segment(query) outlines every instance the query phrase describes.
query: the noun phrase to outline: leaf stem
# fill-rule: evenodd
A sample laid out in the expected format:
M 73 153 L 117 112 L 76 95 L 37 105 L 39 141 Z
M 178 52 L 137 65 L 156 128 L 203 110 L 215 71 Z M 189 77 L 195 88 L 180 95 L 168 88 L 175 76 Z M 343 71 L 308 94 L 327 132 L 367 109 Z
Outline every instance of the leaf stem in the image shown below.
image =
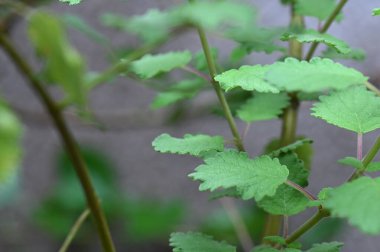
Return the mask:
M 2 34 L 0 34 L 0 44 L 21 73 L 27 78 L 30 88 L 34 91 L 41 101 L 51 118 L 59 134 L 67 152 L 73 164 L 75 170 L 80 181 L 87 200 L 88 205 L 91 210 L 104 251 L 109 252 L 114 252 L 115 250 L 113 242 L 105 216 L 101 208 L 89 175 L 88 169 L 80 152 L 76 142 L 67 126 L 62 114 L 60 110 L 43 86 L 43 84 L 34 74 L 32 69 L 13 46 L 9 40 Z
M 307 198 L 313 201 L 317 200 L 318 199 L 304 188 L 297 184 L 289 180 L 288 180 L 284 183 L 286 184 L 300 192 Z
M 86 209 L 79 217 L 76 221 L 71 229 L 68 234 L 64 242 L 59 250 L 59 252 L 66 252 L 68 249 L 74 238 L 82 225 L 90 214 L 91 213 L 89 209 Z
M 287 238 L 286 239 L 286 243 L 289 244 L 295 241 L 301 236 L 315 226 L 321 220 L 324 218 L 329 216 L 330 215 L 329 211 L 328 211 L 324 209 L 320 209 L 315 215 L 308 220 L 301 226 L 295 231 Z
M 357 158 L 358 160 L 362 160 L 363 156 L 363 135 L 362 133 L 358 133 L 357 136 Z
M 210 77 L 202 72 L 198 71 L 198 70 L 193 68 L 189 66 L 185 66 L 181 68 L 183 69 L 183 70 L 187 72 L 191 73 L 209 82 L 211 81 Z
M 375 93 L 376 93 L 376 95 L 380 96 L 380 91 L 376 86 L 371 83 L 367 81 L 365 84 L 367 88 Z
M 241 138 L 234 119 L 224 94 L 218 83 L 214 78 L 217 74 L 216 66 L 214 62 L 204 29 L 201 27 L 197 27 L 198 34 L 201 42 L 204 54 L 206 58 L 207 63 L 209 72 L 211 79 L 211 83 L 214 89 L 220 103 L 224 112 L 225 117 L 228 122 L 231 132 L 234 138 L 235 145 L 239 151 L 245 151 L 245 149 Z
M 321 32 L 319 33 L 324 33 L 329 29 L 331 25 L 334 21 L 345 5 L 348 1 L 349 0 L 341 0 L 336 7 L 327 20 L 319 31 Z M 308 61 L 312 58 L 319 44 L 319 42 L 314 42 L 310 47 L 305 59 Z

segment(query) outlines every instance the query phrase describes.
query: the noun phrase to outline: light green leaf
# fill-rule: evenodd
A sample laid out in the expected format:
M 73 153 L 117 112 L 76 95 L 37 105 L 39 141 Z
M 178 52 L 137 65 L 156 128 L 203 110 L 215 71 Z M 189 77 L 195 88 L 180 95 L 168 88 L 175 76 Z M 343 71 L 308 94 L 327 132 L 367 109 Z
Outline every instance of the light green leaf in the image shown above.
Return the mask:
M 287 41 L 293 39 L 294 39 L 301 43 L 312 43 L 314 42 L 323 43 L 330 47 L 334 49 L 338 52 L 344 54 L 351 52 L 351 48 L 349 47 L 347 43 L 331 35 L 324 33 L 320 33 L 317 31 L 311 29 L 307 30 L 306 30 L 301 33 L 295 33 L 290 32 L 286 33 L 282 36 L 281 40 Z
M 284 108 L 288 107 L 290 98 L 286 93 L 272 94 L 274 93 L 261 93 L 255 92 L 254 96 L 248 100 L 243 104 L 237 112 L 237 116 L 241 119 L 246 122 L 252 122 L 257 121 L 274 119 L 279 117 L 282 113 Z
M 294 58 L 288 58 L 283 62 L 278 62 L 270 66 L 269 70 L 265 73 L 265 80 L 279 88 L 291 92 L 295 91 L 314 92 L 322 91 L 328 89 L 343 89 L 349 86 L 359 84 L 364 84 L 368 78 L 358 71 L 354 69 L 346 67 L 329 59 L 313 58 L 310 62 L 304 61 L 300 61 Z
M 84 79 L 86 67 L 84 61 L 76 50 L 71 47 L 61 22 L 52 14 L 40 11 L 35 11 L 30 17 L 28 30 L 30 39 L 37 52 L 46 62 L 44 70 L 49 82 L 60 85 L 66 93 L 68 100 L 72 102 L 80 108 L 84 110 L 86 106 L 87 96 L 84 86 Z
M 256 66 L 243 66 L 238 69 L 232 69 L 222 73 L 222 74 L 216 76 L 215 78 L 220 84 L 222 88 L 226 91 L 228 91 L 234 88 L 239 87 L 245 90 L 250 91 L 255 90 L 259 92 L 264 92 L 279 93 L 278 89 L 264 80 L 264 76 L 267 70 L 268 70 L 268 66 L 254 65 Z
M 152 145 L 156 151 L 164 153 L 183 154 L 188 154 L 196 156 L 200 156 L 206 152 L 213 151 L 223 151 L 224 147 L 224 141 L 223 137 L 219 136 L 197 135 L 192 135 L 188 134 L 184 135 L 184 138 L 175 138 L 167 134 L 161 134 L 160 136 L 156 137 L 152 143 Z
M 73 5 L 81 3 L 82 0 L 58 0 L 61 2 L 68 3 L 69 5 Z
M 372 10 L 372 14 L 373 16 L 377 16 L 380 15 L 380 8 L 376 8 Z
M 192 98 L 197 95 L 199 91 L 203 88 L 204 84 L 204 81 L 200 79 L 197 79 L 193 80 L 184 80 L 165 91 L 159 92 L 152 102 L 151 107 L 155 109 L 161 108 L 183 100 Z
M 333 189 L 329 193 L 324 205 L 327 208 L 331 211 L 332 216 L 338 217 L 347 218 L 350 223 L 358 228 L 365 233 L 372 234 L 376 234 L 380 233 L 380 220 L 378 217 L 380 210 L 380 178 L 373 179 L 368 177 L 362 177 L 358 179 Z
M 320 20 L 326 20 L 331 14 L 334 10 L 336 6 L 336 0 L 297 0 L 295 5 L 295 9 L 298 14 L 305 16 L 310 16 L 318 18 Z
M 189 175 L 193 179 L 201 181 L 200 191 L 209 190 L 213 191 L 221 187 L 225 188 L 236 187 L 242 196 L 242 199 L 247 200 L 253 198 L 260 200 L 265 196 L 273 196 L 280 185 L 286 181 L 289 172 L 285 166 L 281 165 L 278 159 L 272 159 L 268 156 L 262 156 L 250 160 L 246 153 L 241 153 L 234 151 L 226 151 L 218 153 L 211 157 L 205 159 L 205 164 L 198 166 L 195 171 Z
M 173 247 L 173 252 L 236 252 L 236 248 L 224 242 L 220 242 L 216 241 L 210 236 L 199 233 L 187 232 L 189 233 L 172 233 L 170 237 L 170 246 Z
M 329 123 L 339 127 L 359 133 L 367 133 L 380 127 L 380 97 L 376 96 L 376 94 L 360 86 L 356 86 L 347 89 L 335 92 L 328 96 L 320 96 L 320 102 L 315 104 L 311 111 L 313 111 L 312 115 L 322 119 Z
M 367 166 L 365 171 L 368 172 L 373 172 L 380 171 L 380 162 L 372 162 Z
M 188 51 L 183 51 L 181 52 L 171 52 L 163 54 L 153 55 L 148 54 L 136 61 L 132 62 L 132 71 L 139 75 L 140 77 L 145 79 L 153 77 L 160 73 L 168 72 L 176 68 L 182 67 L 186 65 L 190 62 L 191 58 L 191 53 Z
M 203 27 L 209 29 L 215 29 L 225 25 L 235 27 L 243 27 L 253 24 L 256 16 L 256 10 L 252 7 L 254 6 L 241 3 L 237 3 L 236 1 L 197 1 L 190 4 L 185 4 L 178 7 L 172 10 L 172 15 L 177 19 L 186 24 L 190 24 Z
M 329 47 L 321 53 L 321 56 L 322 58 L 339 59 L 351 60 L 362 61 L 366 58 L 366 54 L 364 50 L 362 49 L 351 49 L 351 51 L 350 52 L 345 54 L 339 53 L 334 49 L 330 47 Z
M 301 193 L 297 190 L 285 184 L 278 187 L 276 192 L 274 196 L 267 196 L 258 202 L 259 207 L 263 208 L 267 212 L 276 215 L 285 215 L 289 216 L 294 215 L 305 210 L 308 206 L 309 200 Z M 305 168 L 302 161 L 298 158 L 296 154 L 292 152 L 288 154 L 282 155 L 279 158 L 281 164 L 286 166 L 289 171 L 289 175 L 288 180 L 289 180 L 302 186 L 307 186 L 309 173 Z
M 297 150 L 297 149 L 306 144 L 310 144 L 314 141 L 308 138 L 303 138 L 301 139 L 297 140 L 293 143 L 275 150 L 270 152 L 268 155 L 272 157 L 277 157 L 282 154 L 286 154 L 286 153 Z M 274 145 L 278 142 L 277 141 L 273 143 Z
M 337 252 L 341 251 L 342 246 L 343 248 L 343 243 L 337 242 L 328 242 L 330 243 L 313 244 L 312 248 L 308 250 L 306 251 L 308 252 Z
M 364 168 L 363 163 L 359 160 L 353 157 L 345 157 L 345 158 L 338 160 L 338 163 L 349 166 L 351 166 L 357 169 L 361 169 Z

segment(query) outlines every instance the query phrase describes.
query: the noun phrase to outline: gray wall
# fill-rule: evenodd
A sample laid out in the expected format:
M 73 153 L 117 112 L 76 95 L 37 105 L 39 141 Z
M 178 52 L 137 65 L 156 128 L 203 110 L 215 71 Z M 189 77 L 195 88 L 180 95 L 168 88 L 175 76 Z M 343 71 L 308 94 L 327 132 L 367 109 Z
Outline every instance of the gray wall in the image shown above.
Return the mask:
M 215 116 L 196 113 L 196 105 L 210 99 L 215 99 L 212 93 L 202 95 L 187 119 L 175 126 L 165 126 L 163 119 L 168 111 L 151 112 L 148 107 L 155 93 L 127 78 L 120 78 L 111 85 L 105 85 L 98 88 L 91 94 L 91 105 L 98 116 L 108 127 L 107 131 L 102 132 L 89 126 L 84 125 L 68 113 L 67 117 L 76 136 L 80 142 L 94 146 L 106 152 L 116 162 L 121 185 L 126 192 L 150 197 L 186 199 L 189 203 L 194 218 L 220 205 L 216 203 L 208 203 L 206 195 L 198 192 L 198 183 L 189 180 L 186 175 L 200 162 L 192 158 L 158 154 L 151 149 L 151 139 L 165 131 L 178 137 L 188 132 L 193 133 L 219 134 L 231 137 L 225 121 Z M 26 128 L 24 141 L 25 153 L 22 171 L 22 192 L 16 202 L 16 208 L 0 210 L 0 246 L 9 251 L 51 251 L 55 249 L 53 245 L 45 242 L 47 238 L 42 232 L 32 231 L 27 219 L 30 210 L 37 206 L 42 198 L 46 196 L 54 184 L 55 172 L 52 168 L 54 162 L 53 157 L 60 144 L 59 140 L 37 99 L 26 86 L 23 79 L 1 51 L 0 53 L 0 91 L 20 114 Z M 309 116 L 310 103 L 301 106 L 299 128 L 299 134 L 309 136 L 315 140 L 314 147 L 316 151 L 314 158 L 309 190 L 316 194 L 322 187 L 338 185 L 349 176 L 350 171 L 336 164 L 337 159 L 350 155 L 355 155 L 355 135 L 341 130 Z M 354 47 L 364 48 L 368 53 L 367 61 L 360 63 L 348 63 L 371 77 L 374 82 L 380 81 L 380 62 L 377 50 L 379 38 L 380 18 L 370 17 L 371 9 L 379 6 L 379 2 L 368 0 L 351 0 L 345 9 L 346 17 L 343 22 L 332 27 L 331 33 L 347 41 Z M 159 1 L 131 0 L 126 3 L 119 1 L 84 0 L 82 5 L 69 7 L 56 3 L 51 4 L 51 8 L 62 13 L 67 12 L 76 13 L 84 17 L 92 24 L 106 33 L 115 45 L 137 44 L 136 40 L 124 34 L 106 30 L 99 24 L 98 17 L 104 10 L 129 15 L 142 13 L 149 7 L 155 6 L 161 8 L 178 1 L 163 0 Z M 280 133 L 280 121 L 257 123 L 253 125 L 246 142 L 248 151 L 253 155 L 260 153 L 265 143 Z M 72 32 L 72 40 L 89 61 L 89 68 L 99 72 L 108 66 L 103 48 L 76 32 Z M 361 251 L 376 252 L 380 242 L 376 237 L 369 237 L 361 234 L 354 228 L 348 226 L 341 240 L 346 244 L 343 251 Z M 279 5 L 277 1 L 258 0 L 253 2 L 261 8 L 261 22 L 265 25 L 282 24 L 288 21 L 288 11 Z M 20 51 L 31 62 L 35 62 L 34 53 L 26 42 L 25 23 L 19 22 L 11 34 Z M 195 33 L 190 33 L 174 40 L 161 50 L 189 48 L 196 51 L 201 48 Z M 210 42 L 221 48 L 222 55 L 227 56 L 231 43 L 211 37 Z M 252 63 L 270 63 L 274 58 L 259 54 L 248 59 Z M 365 137 L 365 148 L 368 149 L 376 132 Z M 18 235 L 9 237 L 9 230 L 15 230 Z M 292 228 L 296 227 L 299 219 L 291 223 Z M 239 127 L 242 131 L 245 126 L 239 122 Z

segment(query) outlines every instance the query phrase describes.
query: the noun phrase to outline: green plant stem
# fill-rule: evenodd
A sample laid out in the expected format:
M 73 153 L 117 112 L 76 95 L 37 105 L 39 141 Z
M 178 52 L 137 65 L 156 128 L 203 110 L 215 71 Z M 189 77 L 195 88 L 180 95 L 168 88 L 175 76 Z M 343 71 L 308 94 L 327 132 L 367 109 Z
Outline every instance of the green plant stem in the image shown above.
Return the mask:
M 2 34 L 0 34 L 0 44 L 21 73 L 27 78 L 30 87 L 40 99 L 52 120 L 59 134 L 67 152 L 72 162 L 83 189 L 89 209 L 91 210 L 104 251 L 109 252 L 114 252 L 115 250 L 113 242 L 105 216 L 100 206 L 100 204 L 91 181 L 88 169 L 80 152 L 76 142 L 67 126 L 62 114 L 60 110 L 43 86 L 43 84 L 34 74 L 32 69 L 13 46 L 9 40 Z
M 287 238 L 286 239 L 286 243 L 289 244 L 295 241 L 301 236 L 312 228 L 324 218 L 329 216 L 330 214 L 327 210 L 323 209 L 320 209 L 315 215 L 308 220 L 301 226 L 295 231 Z
M 376 86 L 371 83 L 367 81 L 365 84 L 367 88 L 375 93 L 379 96 L 380 96 L 380 91 Z
M 208 66 L 209 73 L 211 78 L 211 83 L 214 89 L 220 103 L 222 107 L 225 117 L 228 122 L 231 132 L 234 138 L 234 142 L 236 146 L 239 151 L 245 151 L 245 149 L 241 137 L 237 128 L 236 124 L 225 96 L 217 81 L 214 78 L 217 74 L 216 66 L 214 62 L 204 29 L 200 27 L 197 28 L 198 33 L 202 46 L 203 50 Z
M 349 0 L 341 0 L 336 7 L 329 17 L 320 30 L 320 33 L 325 33 L 329 28 L 343 8 L 348 1 Z M 310 47 L 305 59 L 308 61 L 312 58 L 319 44 L 318 42 L 314 42 Z
M 289 180 L 288 180 L 284 183 L 286 184 L 300 192 L 307 198 L 313 201 L 316 200 L 317 200 L 317 198 L 305 189 L 299 185 Z
M 375 142 L 362 161 L 363 165 L 363 168 L 361 169 L 356 170 L 353 174 L 348 180 L 348 181 L 352 181 L 358 178 L 363 175 L 367 167 L 372 161 L 379 151 L 380 149 L 380 136 L 377 138 Z
M 91 213 L 89 209 L 86 209 L 79 217 L 74 224 L 68 234 L 64 242 L 59 250 L 59 252 L 66 252 L 76 235 L 82 225 L 90 214 Z

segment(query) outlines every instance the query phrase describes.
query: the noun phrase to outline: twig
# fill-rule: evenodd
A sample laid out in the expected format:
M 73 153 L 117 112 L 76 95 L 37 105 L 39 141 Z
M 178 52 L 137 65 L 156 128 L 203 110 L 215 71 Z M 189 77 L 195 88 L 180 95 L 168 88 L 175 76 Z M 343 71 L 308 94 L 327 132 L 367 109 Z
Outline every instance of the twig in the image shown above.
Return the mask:
M 181 68 L 183 69 L 183 70 L 193 74 L 209 82 L 211 81 L 210 77 L 207 75 L 189 66 L 185 66 Z
M 307 198 L 313 201 L 317 200 L 318 199 L 314 196 L 304 188 L 297 184 L 289 180 L 288 180 L 284 183 L 290 186 L 300 192 Z

